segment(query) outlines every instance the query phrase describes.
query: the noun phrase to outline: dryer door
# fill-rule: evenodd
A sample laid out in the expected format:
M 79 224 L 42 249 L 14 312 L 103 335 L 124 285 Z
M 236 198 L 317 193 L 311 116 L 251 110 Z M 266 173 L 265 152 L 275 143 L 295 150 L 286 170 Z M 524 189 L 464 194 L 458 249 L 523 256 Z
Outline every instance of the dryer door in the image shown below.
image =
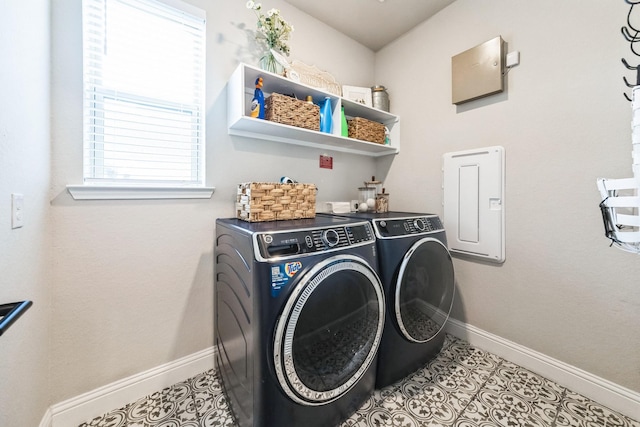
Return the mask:
M 395 288 L 395 315 L 398 326 L 403 336 L 410 341 L 418 343 L 424 343 L 436 336 L 443 328 L 450 314 L 454 296 L 454 273 L 452 260 L 449 251 L 439 240 L 432 238 L 424 238 L 415 243 L 405 255 L 400 267 Z
M 277 323 L 274 344 L 274 362 L 279 383 L 290 398 L 303 405 L 321 405 L 335 400 L 351 389 L 365 373 L 374 359 L 380 342 L 384 321 L 385 306 L 382 285 L 377 275 L 369 265 L 359 258 L 351 255 L 343 255 L 329 258 L 317 264 L 300 278 L 291 294 Z

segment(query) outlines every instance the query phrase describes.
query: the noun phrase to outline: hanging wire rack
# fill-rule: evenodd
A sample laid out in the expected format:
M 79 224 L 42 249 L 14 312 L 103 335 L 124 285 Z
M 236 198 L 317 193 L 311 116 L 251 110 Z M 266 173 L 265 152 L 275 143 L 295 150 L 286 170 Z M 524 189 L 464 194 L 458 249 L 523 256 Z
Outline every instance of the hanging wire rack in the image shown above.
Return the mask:
M 640 113 L 640 65 L 632 65 L 623 57 L 622 64 L 629 70 L 635 71 L 635 82 L 630 82 L 624 75 L 623 80 L 627 87 L 632 89 L 632 97 L 624 92 L 624 97 L 631 102 L 632 114 L 631 130 L 632 148 L 632 164 L 633 178 L 615 179 L 598 178 L 597 186 L 601 194 L 602 200 L 599 206 L 602 214 L 606 237 L 611 240 L 611 244 L 625 251 L 640 254 Z M 640 42 L 640 26 L 633 23 L 633 14 L 635 6 L 640 4 L 640 0 L 623 0 L 630 5 L 626 25 L 621 28 L 622 35 L 629 43 L 631 51 L 636 57 L 640 57 L 640 52 L 636 43 Z

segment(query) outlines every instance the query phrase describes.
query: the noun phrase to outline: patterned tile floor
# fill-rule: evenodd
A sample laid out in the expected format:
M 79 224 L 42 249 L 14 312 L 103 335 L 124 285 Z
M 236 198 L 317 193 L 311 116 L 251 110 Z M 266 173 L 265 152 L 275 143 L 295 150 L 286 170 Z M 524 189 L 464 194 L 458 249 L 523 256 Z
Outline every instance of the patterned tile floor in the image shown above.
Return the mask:
M 451 336 L 448 337 L 440 354 L 423 368 L 402 381 L 378 391 L 340 427 L 426 427 L 430 426 L 483 427 L 501 426 L 508 427 L 609 427 L 640 427 L 640 422 L 628 418 L 534 373 L 489 353 L 485 352 Z M 82 424 L 78 427 L 235 427 L 216 373 L 212 370 L 152 394 L 128 405 Z

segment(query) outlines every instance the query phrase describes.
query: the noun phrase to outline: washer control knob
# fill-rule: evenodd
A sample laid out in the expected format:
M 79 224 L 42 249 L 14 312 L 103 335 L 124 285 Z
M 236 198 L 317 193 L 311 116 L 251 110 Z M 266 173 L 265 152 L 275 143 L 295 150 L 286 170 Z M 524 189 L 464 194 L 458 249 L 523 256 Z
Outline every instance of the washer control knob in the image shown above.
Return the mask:
M 417 218 L 419 219 L 415 219 L 413 222 L 414 227 L 419 231 L 423 231 L 426 229 L 426 225 L 423 219 L 421 218 Z
M 339 236 L 337 232 L 333 229 L 329 229 L 323 232 L 322 239 L 327 246 L 332 247 L 336 246 L 339 242 Z
M 380 227 L 385 228 L 387 225 L 386 221 L 382 220 L 384 221 L 380 221 L 379 223 Z

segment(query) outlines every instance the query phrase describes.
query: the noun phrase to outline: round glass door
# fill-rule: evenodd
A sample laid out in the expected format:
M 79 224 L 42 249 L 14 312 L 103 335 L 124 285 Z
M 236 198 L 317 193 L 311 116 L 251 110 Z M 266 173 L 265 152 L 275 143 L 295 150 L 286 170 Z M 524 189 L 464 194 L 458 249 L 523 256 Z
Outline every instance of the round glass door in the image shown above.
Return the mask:
M 274 346 L 274 358 L 277 377 L 284 391 L 296 402 L 307 405 L 321 405 L 337 399 L 353 387 L 364 374 L 374 359 L 381 338 L 384 321 L 384 298 L 381 283 L 375 272 L 362 260 L 357 257 L 345 255 L 329 258 L 319 263 L 300 278 L 287 302 L 276 327 Z
M 444 326 L 450 314 L 454 296 L 454 273 L 452 260 L 449 251 L 440 241 L 432 238 L 424 238 L 414 244 L 405 255 L 399 270 L 395 291 L 395 314 L 397 323 L 404 337 L 412 342 L 423 343 L 428 341 L 437 335 Z

